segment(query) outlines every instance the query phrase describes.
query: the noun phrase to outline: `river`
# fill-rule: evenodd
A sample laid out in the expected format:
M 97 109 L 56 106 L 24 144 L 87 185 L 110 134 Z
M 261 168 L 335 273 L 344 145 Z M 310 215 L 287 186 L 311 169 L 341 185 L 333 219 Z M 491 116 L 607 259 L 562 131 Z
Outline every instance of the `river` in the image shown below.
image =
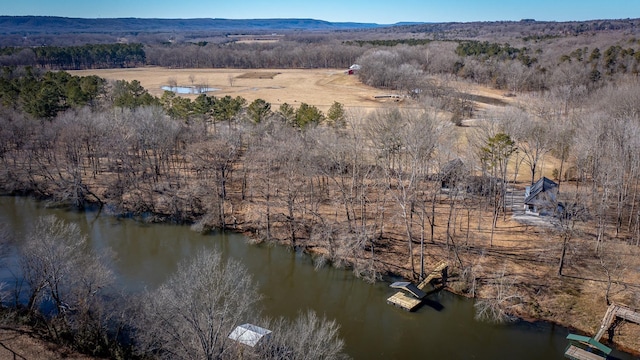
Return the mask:
M 119 219 L 94 212 L 79 212 L 45 208 L 44 204 L 28 198 L 14 197 L 0 197 L 0 221 L 5 222 L 20 235 L 27 233 L 38 216 L 52 214 L 78 224 L 88 236 L 93 251 L 101 252 L 108 248 L 115 252 L 116 258 L 113 267 L 118 283 L 123 289 L 134 292 L 155 288 L 176 270 L 178 262 L 193 256 L 204 249 L 217 249 L 227 256 L 242 261 L 256 281 L 263 299 L 261 303 L 265 314 L 275 317 L 294 317 L 301 311 L 312 309 L 321 315 L 336 319 L 341 326 L 340 335 L 345 340 L 347 353 L 356 359 L 503 359 L 562 359 L 568 332 L 566 328 L 544 323 L 529 323 L 522 321 L 506 325 L 496 325 L 475 321 L 472 300 L 444 292 L 429 295 L 427 304 L 415 312 L 410 313 L 386 304 L 386 298 L 395 292 L 387 282 L 368 284 L 356 278 L 350 271 L 328 267 L 316 271 L 310 257 L 278 246 L 248 244 L 244 236 L 232 233 L 218 233 L 203 235 L 190 230 L 188 226 L 161 224 L 145 224 L 129 219 Z M 633 359 L 629 355 L 614 351 L 613 355 L 622 359 Z

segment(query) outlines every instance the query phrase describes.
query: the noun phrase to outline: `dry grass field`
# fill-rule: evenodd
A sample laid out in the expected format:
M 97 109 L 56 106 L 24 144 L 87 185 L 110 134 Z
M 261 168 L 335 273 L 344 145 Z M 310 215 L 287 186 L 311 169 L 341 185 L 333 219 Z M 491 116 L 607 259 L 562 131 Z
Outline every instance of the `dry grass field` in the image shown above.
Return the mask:
M 315 106 L 326 112 L 335 100 L 350 108 L 374 109 L 383 106 L 389 102 L 395 102 L 395 99 L 376 99 L 375 96 L 389 94 L 388 92 L 364 85 L 355 76 L 347 75 L 343 69 L 271 69 L 267 70 L 219 69 L 173 69 L 153 67 L 143 68 L 91 70 L 69 71 L 74 75 L 96 75 L 109 80 L 138 80 L 150 94 L 160 97 L 164 91 L 161 87 L 167 85 L 173 80 L 180 86 L 202 85 L 219 90 L 207 93 L 212 96 L 221 97 L 226 95 L 243 97 L 249 102 L 259 98 L 271 103 L 274 109 L 284 102 L 294 106 L 303 102 Z M 183 95 L 193 99 L 198 95 Z
M 356 76 L 346 74 L 346 69 L 174 69 L 155 67 L 145 67 L 143 68 L 115 69 L 100 69 L 69 71 L 70 74 L 81 76 L 96 75 L 111 81 L 122 80 L 130 81 L 137 80 L 153 95 L 160 97 L 165 91 L 161 88 L 174 81 L 179 86 L 201 86 L 220 89 L 207 93 L 211 96 L 221 97 L 226 95 L 243 97 L 249 102 L 260 98 L 272 104 L 272 108 L 276 109 L 283 103 L 287 103 L 295 107 L 302 102 L 313 105 L 326 112 L 335 100 L 350 109 L 361 109 L 367 111 L 399 102 L 404 107 L 414 107 L 418 105 L 408 98 L 376 98 L 376 96 L 395 94 L 403 95 L 397 92 L 378 89 L 362 84 Z M 513 102 L 517 99 L 504 97 L 501 91 L 479 86 L 464 85 L 453 83 L 452 86 L 459 91 L 505 102 Z M 479 104 L 478 109 L 485 109 L 492 106 L 487 104 Z M 182 95 L 193 99 L 198 95 Z

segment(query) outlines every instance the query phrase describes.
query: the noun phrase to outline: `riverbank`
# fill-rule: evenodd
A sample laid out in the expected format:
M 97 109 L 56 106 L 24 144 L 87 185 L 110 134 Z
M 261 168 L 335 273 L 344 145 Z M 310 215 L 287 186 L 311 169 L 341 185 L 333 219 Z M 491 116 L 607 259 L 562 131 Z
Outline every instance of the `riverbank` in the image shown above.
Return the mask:
M 532 245 L 523 245 L 522 241 L 547 243 L 549 233 L 543 229 L 523 225 L 509 219 L 499 222 L 496 230 L 499 235 L 494 238 L 495 245 L 489 249 L 478 249 L 470 246 L 466 254 L 453 255 L 453 251 L 442 244 L 428 244 L 425 256 L 428 260 L 425 269 L 440 259 L 447 259 L 452 266 L 446 289 L 454 294 L 470 298 L 493 298 L 498 291 L 506 291 L 508 295 L 516 295 L 522 298 L 507 309 L 510 314 L 525 321 L 534 323 L 541 321 L 569 328 L 572 332 L 592 336 L 597 332 L 608 307 L 604 293 L 607 285 L 605 280 L 585 277 L 584 262 L 571 264 L 571 271 L 559 278 L 556 273 L 557 263 L 540 259 L 545 257 L 544 250 Z M 616 327 L 613 341 L 606 335 L 600 342 L 640 357 L 640 325 L 622 322 Z M 402 251 L 402 241 L 389 239 L 389 243 L 384 245 L 387 256 L 379 262 L 385 265 L 376 270 L 386 275 L 417 281 L 410 269 L 399 255 Z M 609 285 L 617 288 L 612 298 L 622 302 L 632 300 L 640 286 L 627 282 L 617 282 Z M 239 231 L 258 243 L 264 241 L 259 237 L 260 229 L 246 227 L 240 220 L 234 230 Z M 327 248 L 312 245 L 304 249 L 322 263 L 328 256 Z M 352 268 L 356 274 L 363 259 L 343 258 L 336 261 L 335 266 Z M 455 258 L 459 256 L 470 262 L 474 262 L 474 274 L 468 275 Z M 280 245 L 289 246 L 289 241 L 271 239 Z M 574 246 L 590 246 L 590 242 L 582 240 Z M 365 282 L 371 278 L 360 274 Z M 636 250 L 630 245 L 631 254 Z
M 89 244 L 87 251 L 102 253 L 102 249 L 109 248 L 114 255 L 115 290 L 119 292 L 153 290 L 176 271 L 176 264 L 194 257 L 204 250 L 220 250 L 227 258 L 242 261 L 256 282 L 261 297 L 260 306 L 268 316 L 295 318 L 301 310 L 311 309 L 340 323 L 340 336 L 345 340 L 348 354 L 357 359 L 420 358 L 431 355 L 440 358 L 468 358 L 472 356 L 481 359 L 508 357 L 530 360 L 560 358 L 566 344 L 567 329 L 545 323 L 527 323 L 519 321 L 499 326 L 475 320 L 473 301 L 457 296 L 445 291 L 432 294 L 422 308 L 412 314 L 384 303 L 385 299 L 395 292 L 385 283 L 369 284 L 355 277 L 351 271 L 328 266 L 316 270 L 312 258 L 299 251 L 292 251 L 284 247 L 267 244 L 249 245 L 245 237 L 228 232 L 216 232 L 200 234 L 183 225 L 143 223 L 125 218 L 116 219 L 103 213 L 70 211 L 60 208 L 46 208 L 43 203 L 21 198 L 0 198 L 0 214 L 21 234 L 27 234 L 32 223 L 40 217 L 54 215 L 68 223 L 77 224 L 88 236 Z M 630 360 L 628 356 L 621 355 L 621 359 Z
M 493 246 L 480 253 L 472 245 L 463 250 L 451 248 L 437 242 L 427 244 L 425 251 L 425 270 L 438 259 L 447 259 L 452 265 L 446 289 L 455 294 L 470 298 L 490 298 L 499 290 L 522 298 L 507 309 L 512 315 L 529 322 L 542 321 L 567 327 L 576 333 L 594 335 L 606 310 L 606 302 L 603 296 L 602 279 L 582 279 L 571 273 L 562 277 L 556 277 L 554 264 L 541 262 L 539 254 L 532 258 L 530 254 L 535 247 L 524 248 L 522 242 L 544 241 L 547 232 L 528 226 L 524 226 L 507 217 L 498 222 Z M 273 224 L 271 239 L 265 239 L 261 234 L 265 229 L 250 226 L 247 220 L 261 211 L 251 212 L 233 211 L 235 222 L 228 224 L 227 230 L 242 233 L 254 243 L 275 243 L 281 246 L 292 246 L 286 235 L 287 227 Z M 381 252 L 377 256 L 387 255 L 377 260 L 376 274 L 414 280 L 410 268 L 402 266 L 404 244 L 402 239 L 387 239 L 389 243 L 379 243 L 386 250 Z M 329 259 L 328 250 L 309 239 L 299 238 L 299 248 L 314 258 L 314 263 L 353 269 L 365 281 L 372 280 L 372 275 L 357 268 L 370 259 L 339 258 Z M 616 329 L 613 343 L 605 336 L 602 342 L 631 354 L 640 355 L 634 346 L 638 344 L 638 325 L 622 322 Z M 171 217 L 163 212 L 136 217 L 138 222 L 172 222 Z M 462 273 L 457 257 L 463 262 L 475 260 L 474 273 L 470 282 L 467 274 Z M 522 238 L 513 235 L 523 232 L 538 234 L 542 237 L 527 236 Z M 513 241 L 520 243 L 520 249 L 514 250 Z M 570 268 L 576 272 L 580 267 L 576 264 Z M 503 281 L 498 290 L 496 280 Z M 111 213 L 116 216 L 131 212 Z M 529 267 L 534 262 L 537 267 Z
M 499 219 L 494 234 L 493 245 L 489 247 L 483 246 L 489 243 L 491 214 L 485 211 L 477 217 L 475 231 L 477 238 L 474 243 L 448 245 L 442 241 L 428 242 L 425 247 L 425 270 L 441 259 L 445 259 L 452 265 L 446 290 L 465 297 L 503 301 L 496 294 L 504 291 L 503 296 L 517 295 L 520 300 L 503 309 L 512 315 L 529 322 L 542 321 L 566 327 L 577 333 L 593 336 L 599 327 L 608 305 L 605 298 L 606 285 L 614 288 L 612 299 L 620 302 L 633 301 L 640 287 L 629 282 L 613 282 L 609 285 L 604 278 L 596 278 L 607 264 L 596 264 L 586 261 L 572 262 L 563 276 L 557 276 L 557 260 L 549 251 L 560 251 L 549 244 L 555 242 L 548 228 L 524 225 L 511 218 L 510 214 Z M 406 240 L 399 236 L 380 239 L 376 273 L 418 281 L 406 259 Z M 257 243 L 265 241 L 291 247 L 291 241 L 286 239 L 287 227 L 282 224 L 271 229 L 272 238 L 266 241 L 262 235 L 265 229 L 253 226 L 250 220 L 263 214 L 265 210 L 253 206 L 251 212 L 236 211 L 231 229 L 242 233 Z M 364 253 L 362 258 L 347 257 L 331 258 L 328 248 L 310 239 L 298 239 L 304 249 L 320 263 L 329 262 L 335 266 L 350 268 L 365 281 L 369 281 L 376 276 L 368 272 L 367 261 L 371 259 L 370 255 Z M 600 341 L 628 353 L 640 355 L 640 325 L 622 322 L 616 329 L 613 341 L 606 336 Z M 575 239 L 574 249 L 587 249 L 592 244 L 586 239 Z M 443 200 L 436 211 L 444 217 L 450 204 Z M 638 250 L 634 246 L 620 245 L 619 251 L 636 254 Z M 402 230 L 390 224 L 387 229 L 390 233 L 401 234 Z M 435 238 L 444 238 L 443 228 L 435 231 Z M 576 257 L 586 256 L 582 253 L 575 253 Z M 621 274 L 622 267 L 613 269 Z M 416 241 L 414 247 L 421 245 Z
M 10 324 L 3 324 L 3 328 L 0 328 L 0 358 L 6 359 L 53 360 L 69 359 L 67 360 L 88 360 L 96 358 L 81 354 L 73 350 L 45 340 L 35 332 L 33 328 L 18 324 L 8 323 Z
M 405 157 L 375 158 L 376 153 L 366 138 L 367 128 L 348 130 L 321 126 L 303 131 L 277 120 L 260 123 L 207 124 L 202 122 L 184 123 L 149 109 L 89 113 L 69 113 L 50 123 L 17 118 L 4 121 L 5 146 L 1 157 L 0 186 L 7 193 L 28 193 L 81 207 L 96 199 L 113 215 L 132 214 L 151 221 L 193 222 L 193 228 L 202 231 L 223 227 L 250 235 L 256 241 L 273 242 L 304 250 L 317 256 L 318 262 L 350 267 L 362 278 L 372 280 L 383 274 L 395 274 L 416 282 L 424 270 L 444 259 L 451 265 L 450 288 L 457 293 L 477 299 L 505 313 L 564 325 L 589 335 L 596 332 L 609 300 L 640 308 L 640 247 L 630 244 L 623 228 L 617 235 L 609 231 L 597 252 L 594 247 L 596 220 L 576 221 L 568 239 L 558 228 L 523 224 L 511 218 L 511 209 L 503 213 L 485 190 L 460 185 L 457 191 L 445 191 L 433 172 L 446 165 L 446 159 L 433 160 L 439 168 L 400 166 Z M 620 347 L 640 351 L 637 325 L 621 324 L 613 339 Z M 564 260 L 562 276 L 557 275 L 560 258 Z M 567 190 L 578 185 L 565 182 Z M 513 185 L 522 189 L 524 183 Z

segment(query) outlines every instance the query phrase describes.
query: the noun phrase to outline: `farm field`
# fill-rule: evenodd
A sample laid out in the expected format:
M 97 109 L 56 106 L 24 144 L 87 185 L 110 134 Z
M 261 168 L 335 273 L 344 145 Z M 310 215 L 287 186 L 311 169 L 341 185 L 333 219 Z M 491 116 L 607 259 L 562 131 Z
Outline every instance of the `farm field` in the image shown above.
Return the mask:
M 249 102 L 261 98 L 276 107 L 285 102 L 294 106 L 303 102 L 315 106 L 326 112 L 335 100 L 352 108 L 374 109 L 382 106 L 387 102 L 395 100 L 376 99 L 375 96 L 387 94 L 387 92 L 362 84 L 356 76 L 346 75 L 343 69 L 271 69 L 267 70 L 219 69 L 173 69 L 154 67 L 145 68 L 88 70 L 70 71 L 71 74 L 84 76 L 93 74 L 109 80 L 138 80 L 152 95 L 160 97 L 165 91 L 161 88 L 174 80 L 178 86 L 202 86 L 219 89 L 208 93 L 211 96 L 221 97 L 226 95 L 243 97 Z M 198 95 L 183 95 L 194 98 Z
M 207 94 L 211 96 L 221 97 L 226 95 L 243 97 L 249 102 L 259 98 L 271 103 L 274 109 L 285 103 L 295 106 L 303 102 L 317 107 L 325 113 L 335 100 L 352 109 L 360 109 L 367 111 L 400 102 L 404 107 L 414 107 L 419 105 L 407 98 L 376 98 L 376 96 L 393 95 L 403 95 L 399 92 L 382 90 L 362 84 L 356 76 L 346 74 L 344 69 L 173 69 L 157 67 L 145 67 L 143 68 L 77 70 L 68 72 L 77 76 L 96 75 L 111 81 L 122 80 L 130 81 L 137 80 L 153 95 L 161 97 L 164 91 L 162 87 L 173 83 L 183 87 L 198 86 L 218 89 Z M 463 92 L 504 101 L 516 101 L 511 98 L 503 97 L 500 91 L 478 86 L 467 85 L 463 87 Z M 198 95 L 183 95 L 194 99 Z M 483 103 L 483 107 L 490 106 Z

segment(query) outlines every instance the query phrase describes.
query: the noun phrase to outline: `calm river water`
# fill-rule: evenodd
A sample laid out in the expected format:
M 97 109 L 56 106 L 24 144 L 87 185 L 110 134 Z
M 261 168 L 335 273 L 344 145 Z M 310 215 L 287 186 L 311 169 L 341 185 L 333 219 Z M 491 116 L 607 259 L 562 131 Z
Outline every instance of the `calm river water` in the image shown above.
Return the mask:
M 354 277 L 351 272 L 328 267 L 315 271 L 310 257 L 280 247 L 248 245 L 244 236 L 230 233 L 202 235 L 192 231 L 186 226 L 155 224 L 144 224 L 127 219 L 118 219 L 93 212 L 76 212 L 44 208 L 43 204 L 28 198 L 12 197 L 0 197 L 0 221 L 7 223 L 20 234 L 27 233 L 38 215 L 53 214 L 79 224 L 89 237 L 94 251 L 101 252 L 108 248 L 112 249 L 118 258 L 113 267 L 120 285 L 131 292 L 155 288 L 176 270 L 177 263 L 205 249 L 218 249 L 225 255 L 239 260 L 246 265 L 257 282 L 264 299 L 261 303 L 267 315 L 294 317 L 301 311 L 312 309 L 338 321 L 348 354 L 358 359 L 562 359 L 566 344 L 567 329 L 543 323 L 533 324 L 522 322 L 506 325 L 491 325 L 474 320 L 473 301 L 444 292 L 429 296 L 429 303 L 412 314 L 386 304 L 386 298 L 395 292 L 384 282 L 370 285 Z M 615 356 L 625 360 L 633 357 L 615 351 Z

